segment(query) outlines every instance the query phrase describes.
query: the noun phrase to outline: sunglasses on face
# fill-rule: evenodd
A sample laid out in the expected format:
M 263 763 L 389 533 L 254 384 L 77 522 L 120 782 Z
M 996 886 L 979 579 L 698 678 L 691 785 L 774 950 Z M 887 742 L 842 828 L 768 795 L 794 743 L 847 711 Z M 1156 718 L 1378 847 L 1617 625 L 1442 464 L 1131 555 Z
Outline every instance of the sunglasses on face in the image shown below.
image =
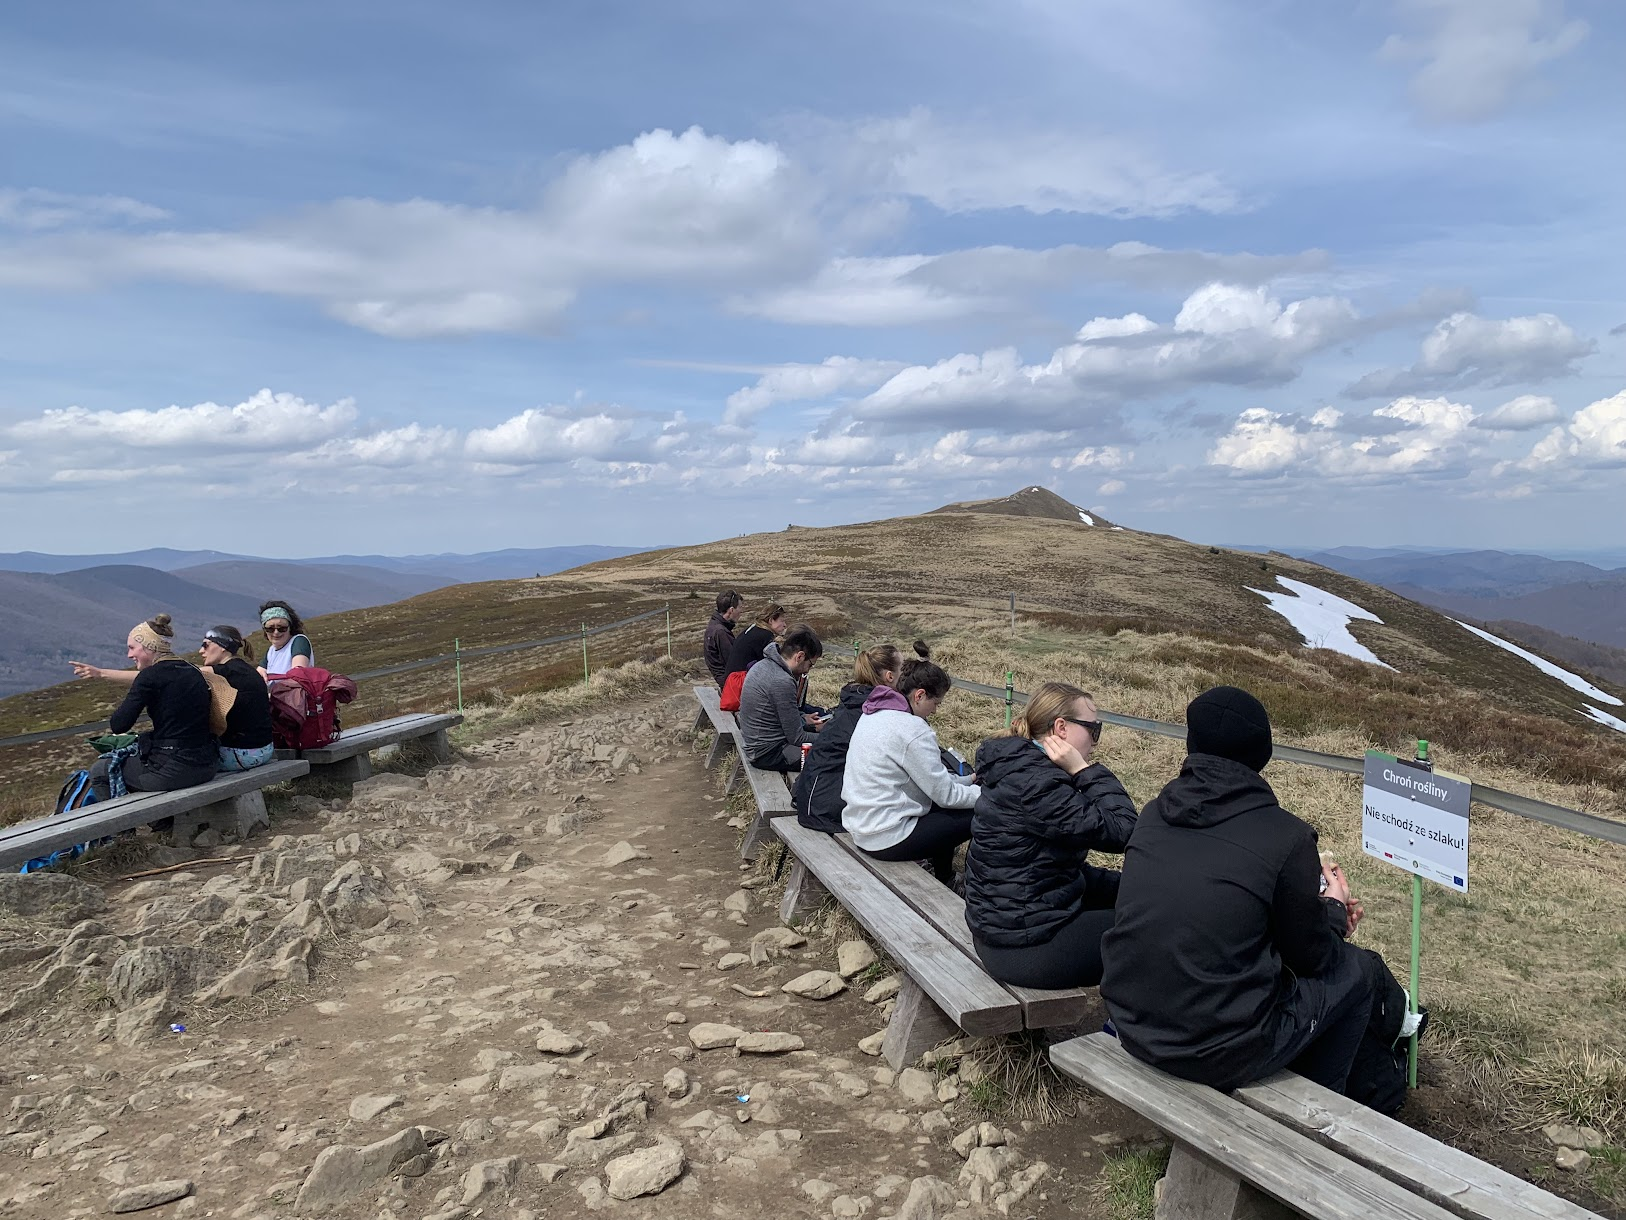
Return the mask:
M 292 628 L 287 625 L 278 626 L 272 625 L 268 625 L 263 628 L 267 635 L 278 635 L 288 633 Z
M 1091 736 L 1093 741 L 1099 742 L 1103 726 L 1101 720 L 1083 720 L 1071 717 L 1063 717 L 1063 719 L 1086 730 Z

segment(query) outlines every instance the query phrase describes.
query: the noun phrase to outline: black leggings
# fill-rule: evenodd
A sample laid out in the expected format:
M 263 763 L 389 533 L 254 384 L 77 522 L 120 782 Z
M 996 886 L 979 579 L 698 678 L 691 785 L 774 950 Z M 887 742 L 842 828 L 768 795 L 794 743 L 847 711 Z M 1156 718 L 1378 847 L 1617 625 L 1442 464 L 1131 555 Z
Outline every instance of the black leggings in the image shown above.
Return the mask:
M 213 778 L 218 767 L 213 760 L 207 765 L 190 765 L 159 757 L 142 758 L 137 754 L 124 759 L 122 773 L 128 792 L 170 791 L 196 786 Z M 111 784 L 108 775 L 108 755 L 103 755 L 89 769 L 91 786 L 98 802 L 110 800 Z
M 930 860 L 934 874 L 945 885 L 951 885 L 953 878 L 953 857 L 956 847 L 970 840 L 973 811 L 948 809 L 933 804 L 931 809 L 917 819 L 905 839 L 891 847 L 875 850 L 861 849 L 877 859 L 889 862 L 923 860 Z
M 991 947 L 978 938 L 972 940 L 978 956 L 993 978 L 1010 985 L 1046 989 L 1099 986 L 1103 970 L 1100 944 L 1102 936 L 1113 927 L 1119 876 L 1118 872 L 1086 865 L 1087 884 L 1083 909 L 1041 944 L 1011 948 Z

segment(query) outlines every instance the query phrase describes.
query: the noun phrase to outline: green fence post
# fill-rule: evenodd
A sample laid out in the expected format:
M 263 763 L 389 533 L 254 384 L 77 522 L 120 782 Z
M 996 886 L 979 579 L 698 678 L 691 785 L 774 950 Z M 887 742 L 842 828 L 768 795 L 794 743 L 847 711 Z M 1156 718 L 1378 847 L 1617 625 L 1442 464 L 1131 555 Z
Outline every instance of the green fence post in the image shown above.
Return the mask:
M 454 638 L 454 651 L 456 678 L 457 704 L 459 713 L 464 712 L 461 668 L 460 645 L 460 639 Z
M 665 609 L 666 618 L 667 654 L 668 659 L 672 659 L 672 641 L 671 618 L 670 606 L 668 602 Z
M 590 673 L 588 657 L 587 631 L 585 621 L 581 625 L 581 634 L 584 669 L 584 686 L 590 685 Z
M 1007 671 L 1005 699 L 1006 704 L 1005 711 L 1005 725 L 1007 729 L 1012 725 L 1014 701 L 1013 671 Z
M 1420 962 L 1422 907 L 1422 878 L 1414 872 L 1412 883 L 1412 928 L 1409 1000 L 1411 1012 L 1420 1012 Z M 1411 1088 L 1417 1088 L 1418 1040 L 1415 1034 L 1409 1039 L 1408 1064 L 1408 1083 Z M 1429 743 L 1421 739 L 1417 741 L 1416 761 L 1431 770 L 1431 764 L 1428 757 Z

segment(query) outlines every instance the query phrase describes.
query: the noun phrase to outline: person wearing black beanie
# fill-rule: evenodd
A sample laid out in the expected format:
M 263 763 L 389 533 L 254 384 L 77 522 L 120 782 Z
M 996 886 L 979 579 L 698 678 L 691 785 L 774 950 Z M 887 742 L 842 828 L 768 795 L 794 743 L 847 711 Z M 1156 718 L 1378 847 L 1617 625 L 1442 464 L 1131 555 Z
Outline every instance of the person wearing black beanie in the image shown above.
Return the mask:
M 1324 872 L 1313 828 L 1283 808 L 1261 774 L 1273 751 L 1269 714 L 1256 697 L 1235 687 L 1216 687 L 1196 697 L 1187 708 L 1187 754 L 1178 776 L 1146 805 L 1127 844 L 1113 927 L 1102 939 L 1102 996 L 1122 1044 L 1132 1056 L 1185 1079 L 1229 1090 L 1288 1066 L 1324 1086 L 1343 1093 L 1378 1007 L 1392 1007 L 1399 988 L 1377 956 L 1344 943 L 1360 914 L 1336 865 Z M 1376 1095 L 1354 1098 L 1371 1105 Z

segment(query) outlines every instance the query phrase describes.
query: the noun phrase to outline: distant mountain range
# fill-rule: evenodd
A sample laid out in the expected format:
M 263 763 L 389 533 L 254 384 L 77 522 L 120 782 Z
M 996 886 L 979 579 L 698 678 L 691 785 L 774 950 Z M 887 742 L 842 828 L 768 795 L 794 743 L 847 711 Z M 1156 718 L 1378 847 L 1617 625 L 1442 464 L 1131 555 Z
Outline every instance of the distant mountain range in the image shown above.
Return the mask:
M 271 597 L 286 599 L 303 618 L 390 603 L 451 584 L 544 575 L 603 559 L 636 553 L 642 548 L 564 546 L 496 551 L 472 555 L 382 556 L 339 556 L 307 560 L 275 560 L 207 551 L 184 551 L 161 548 L 116 555 L 59 556 L 30 552 L 0 555 L 0 608 L 7 628 L 0 635 L 0 697 L 57 683 L 71 676 L 67 663 L 77 659 L 112 668 L 126 664 L 124 641 L 132 624 L 163 611 L 173 616 L 177 650 L 195 650 L 207 626 L 229 623 L 246 632 L 257 626 L 258 604 Z

